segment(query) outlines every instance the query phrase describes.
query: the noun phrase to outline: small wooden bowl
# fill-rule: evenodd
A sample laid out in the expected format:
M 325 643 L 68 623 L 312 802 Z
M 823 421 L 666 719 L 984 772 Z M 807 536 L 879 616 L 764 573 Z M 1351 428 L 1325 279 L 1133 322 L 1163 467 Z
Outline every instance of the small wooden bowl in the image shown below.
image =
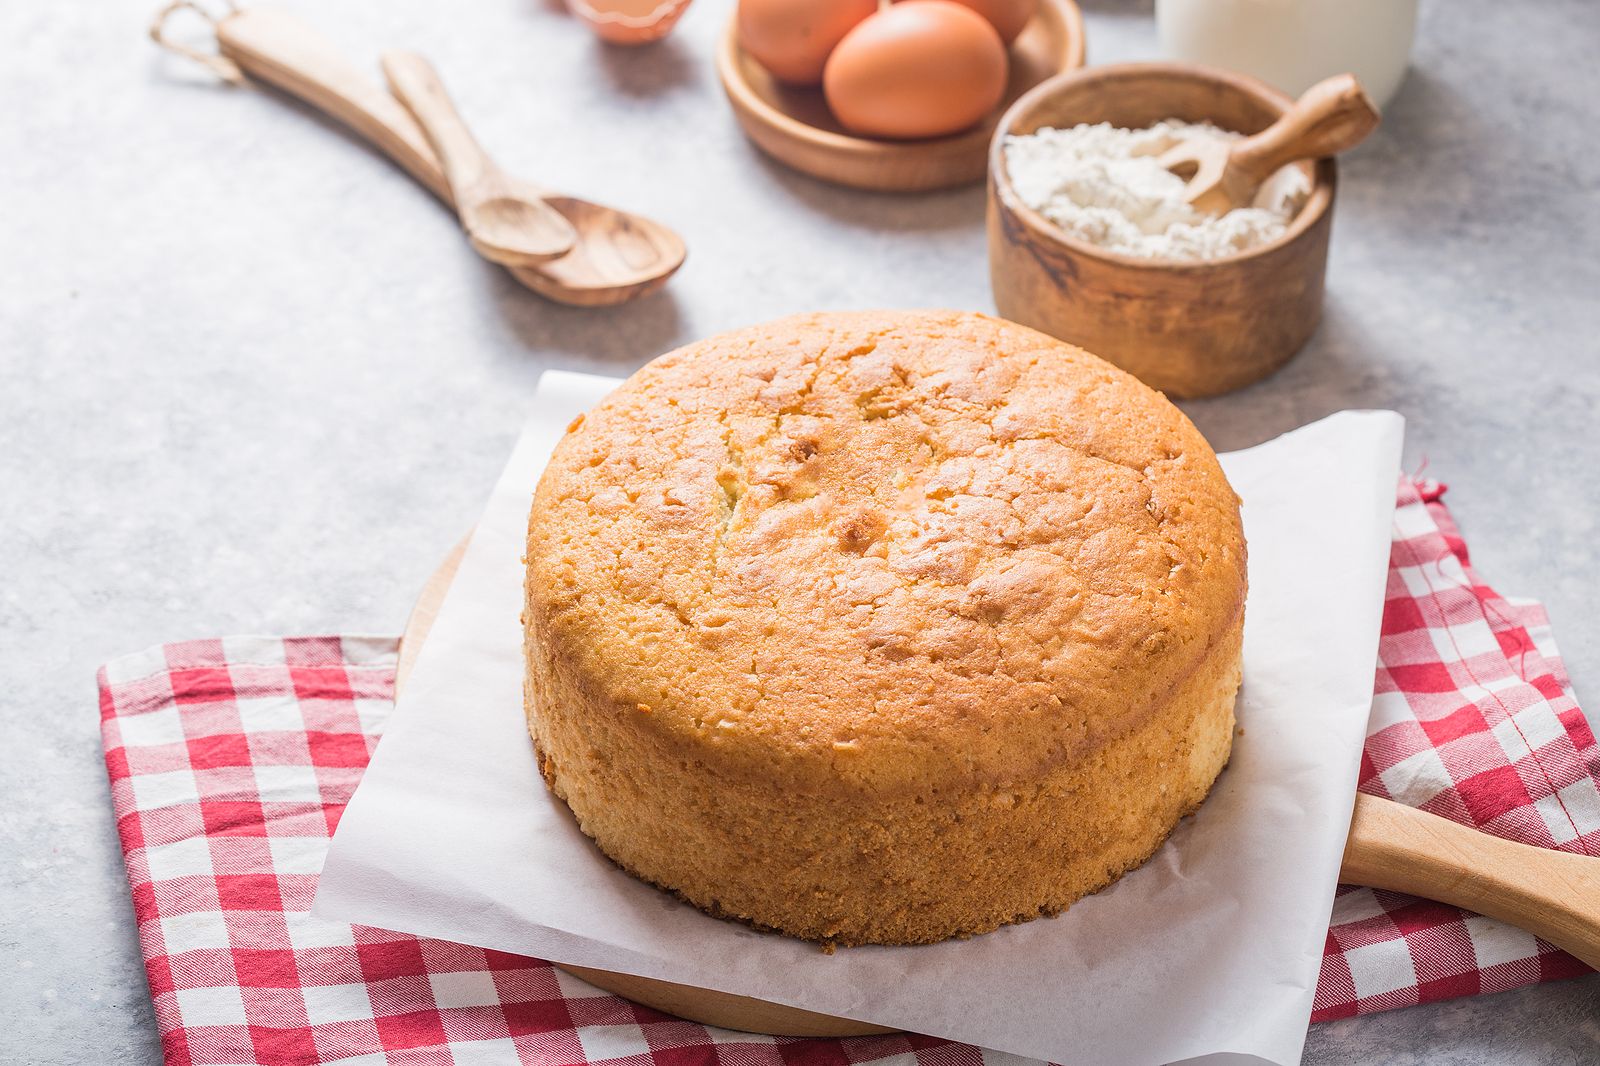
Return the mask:
M 1166 118 L 1203 121 L 1250 135 L 1268 126 L 1293 103 L 1289 97 L 1252 78 L 1209 68 L 1165 62 L 1105 66 L 1053 78 L 1019 99 L 1004 116 L 991 145 L 988 208 L 988 238 L 992 291 L 999 314 L 1086 348 L 1172 396 L 1186 398 L 1214 395 L 1243 387 L 1277 370 L 1305 344 L 1320 319 L 1337 172 L 1331 158 L 1304 165 L 1314 184 L 1304 205 L 1279 241 L 1240 254 L 1209 261 L 1146 260 L 1113 253 L 1071 237 L 1021 202 L 1005 173 L 1004 137 L 1042 129 L 1105 121 L 1124 128 L 1144 128 Z
M 763 151 L 794 169 L 831 182 L 869 190 L 910 192 L 945 188 L 977 182 L 985 175 L 989 141 L 1005 108 L 1048 77 L 1083 66 L 1085 43 L 1082 15 L 1073 0 L 1040 0 L 1039 11 L 1010 46 L 1010 77 L 1003 101 L 987 119 L 969 130 L 947 137 L 913 141 L 893 141 L 864 138 L 848 133 L 831 115 L 820 89 L 787 86 L 775 79 L 739 46 L 736 20 L 730 19 L 720 41 L 717 56 L 718 73 L 737 118 L 748 137 Z

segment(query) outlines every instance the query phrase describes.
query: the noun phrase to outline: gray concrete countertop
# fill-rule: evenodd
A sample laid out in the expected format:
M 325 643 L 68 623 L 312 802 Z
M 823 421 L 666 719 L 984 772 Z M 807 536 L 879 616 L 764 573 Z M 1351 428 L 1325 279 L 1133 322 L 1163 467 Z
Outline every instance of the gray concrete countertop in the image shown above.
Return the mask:
M 643 52 L 605 49 L 544 0 L 480 0 L 466 7 L 401 0 L 296 3 L 357 57 L 387 45 L 425 48 L 490 148 L 518 173 L 656 215 L 685 233 L 692 256 L 665 294 L 618 310 L 572 311 L 541 302 L 471 255 L 450 217 L 403 175 L 337 129 L 264 92 L 219 87 L 205 72 L 158 53 L 141 35 L 159 0 L 1 5 L 0 152 L 0 638 L 0 856 L 0 1062 L 158 1062 L 159 1049 L 110 812 L 96 721 L 93 670 L 104 659 L 157 642 L 238 632 L 397 632 L 423 578 L 477 514 L 546 367 L 623 373 L 678 342 L 796 310 L 871 306 L 990 308 L 978 188 L 909 199 L 845 192 L 768 163 L 741 138 L 716 83 L 709 55 L 728 2 L 701 0 L 669 41 Z M 1342 407 L 1393 406 L 1409 418 L 1408 460 L 1444 480 L 1481 572 L 1504 591 L 1546 600 L 1580 694 L 1600 702 L 1600 482 L 1593 431 L 1600 417 L 1600 188 L 1589 147 L 1600 82 L 1600 12 L 1590 0 L 1427 4 L 1412 71 L 1379 131 L 1343 168 L 1325 323 L 1307 350 L 1278 376 L 1232 397 L 1187 406 L 1220 449 L 1253 443 Z M 1314 1027 L 1305 1057 L 1311 1063 L 1580 1063 L 1600 1058 L 1600 977 Z M 1095 0 L 1087 5 L 1092 63 L 1155 55 L 1148 5 Z

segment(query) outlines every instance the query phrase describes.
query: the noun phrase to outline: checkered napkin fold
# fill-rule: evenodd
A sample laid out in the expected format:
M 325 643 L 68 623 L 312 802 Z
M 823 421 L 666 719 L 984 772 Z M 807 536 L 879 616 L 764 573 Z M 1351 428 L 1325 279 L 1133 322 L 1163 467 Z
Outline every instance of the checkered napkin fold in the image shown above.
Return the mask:
M 798 1040 L 732 1033 L 678 1020 L 596 990 L 539 960 L 311 918 L 308 912 L 330 837 L 391 712 L 396 641 L 330 637 L 196 641 L 163 647 L 108 663 L 99 678 L 105 752 L 144 959 L 167 1063 L 536 1063 L 542 1066 L 621 1062 L 649 1066 L 735 1061 L 742 1066 L 841 1066 L 848 1063 L 975 1063 L 995 1057 L 973 1047 L 917 1036 Z M 1477 579 L 1436 483 L 1401 481 L 1373 706 L 1359 787 L 1526 844 L 1600 855 L 1600 759 L 1538 604 L 1504 599 Z M 1493 920 L 1399 894 L 1344 886 L 1336 899 L 1312 1019 L 1323 1020 L 1573 976 L 1586 967 L 1542 941 Z

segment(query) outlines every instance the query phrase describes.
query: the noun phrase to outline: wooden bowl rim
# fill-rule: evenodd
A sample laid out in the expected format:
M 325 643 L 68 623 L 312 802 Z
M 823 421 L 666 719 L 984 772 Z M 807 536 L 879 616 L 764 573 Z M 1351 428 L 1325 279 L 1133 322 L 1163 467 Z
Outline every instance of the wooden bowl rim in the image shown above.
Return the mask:
M 1176 80 L 1211 82 L 1270 102 L 1285 110 L 1294 102 L 1288 95 L 1256 78 L 1223 69 L 1170 61 L 1147 61 L 1112 64 L 1062 72 L 1021 95 L 1003 115 L 992 137 L 989 166 L 992 196 L 1000 202 L 997 206 L 1012 213 L 1039 239 L 1068 247 L 1081 254 L 1130 267 L 1175 271 L 1197 271 L 1229 265 L 1271 253 L 1302 238 L 1331 210 L 1337 170 L 1331 158 L 1315 161 L 1313 183 L 1306 201 L 1279 238 L 1257 247 L 1212 259 L 1199 260 L 1137 257 L 1115 252 L 1075 238 L 1023 202 L 1014 190 L 1005 166 L 1003 143 L 1019 121 L 1023 111 L 1064 88 L 1097 82 L 1112 82 L 1134 75 L 1162 74 Z
M 902 141 L 871 139 L 830 131 L 801 122 L 768 102 L 746 80 L 740 68 L 741 49 L 738 42 L 737 15 L 729 17 L 718 43 L 715 63 L 725 92 L 735 99 L 736 110 L 741 110 L 751 119 L 782 135 L 838 154 L 881 159 L 939 154 L 969 143 L 982 143 L 992 135 L 982 126 L 944 137 Z M 1040 0 L 1041 5 L 1055 6 L 1067 29 L 1060 72 L 1043 81 L 1041 86 L 1082 68 L 1086 52 L 1085 23 L 1076 0 Z M 1009 107 L 995 124 L 995 131 L 1003 128 Z M 1013 107 L 1032 94 L 1032 88 L 1014 102 Z

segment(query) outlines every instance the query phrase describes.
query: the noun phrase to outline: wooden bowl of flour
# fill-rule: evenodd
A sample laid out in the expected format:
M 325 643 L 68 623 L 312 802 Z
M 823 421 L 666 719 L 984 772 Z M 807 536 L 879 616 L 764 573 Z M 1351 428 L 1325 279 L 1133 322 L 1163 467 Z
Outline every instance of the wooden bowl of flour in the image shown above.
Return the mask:
M 1091 68 L 1050 79 L 1021 97 L 1003 116 L 991 144 L 988 193 L 988 243 L 993 296 L 1000 315 L 1082 346 L 1177 399 L 1210 396 L 1243 387 L 1277 370 L 1307 342 L 1320 318 L 1337 171 L 1331 158 L 1303 164 L 1312 185 L 1304 203 L 1278 240 L 1234 255 L 1202 261 L 1134 258 L 1076 239 L 1022 202 L 1006 171 L 1005 137 L 1102 121 L 1124 128 L 1145 128 L 1167 118 L 1210 123 L 1248 135 L 1267 127 L 1292 105 L 1291 98 L 1255 79 L 1224 71 L 1178 63 L 1138 63 Z

